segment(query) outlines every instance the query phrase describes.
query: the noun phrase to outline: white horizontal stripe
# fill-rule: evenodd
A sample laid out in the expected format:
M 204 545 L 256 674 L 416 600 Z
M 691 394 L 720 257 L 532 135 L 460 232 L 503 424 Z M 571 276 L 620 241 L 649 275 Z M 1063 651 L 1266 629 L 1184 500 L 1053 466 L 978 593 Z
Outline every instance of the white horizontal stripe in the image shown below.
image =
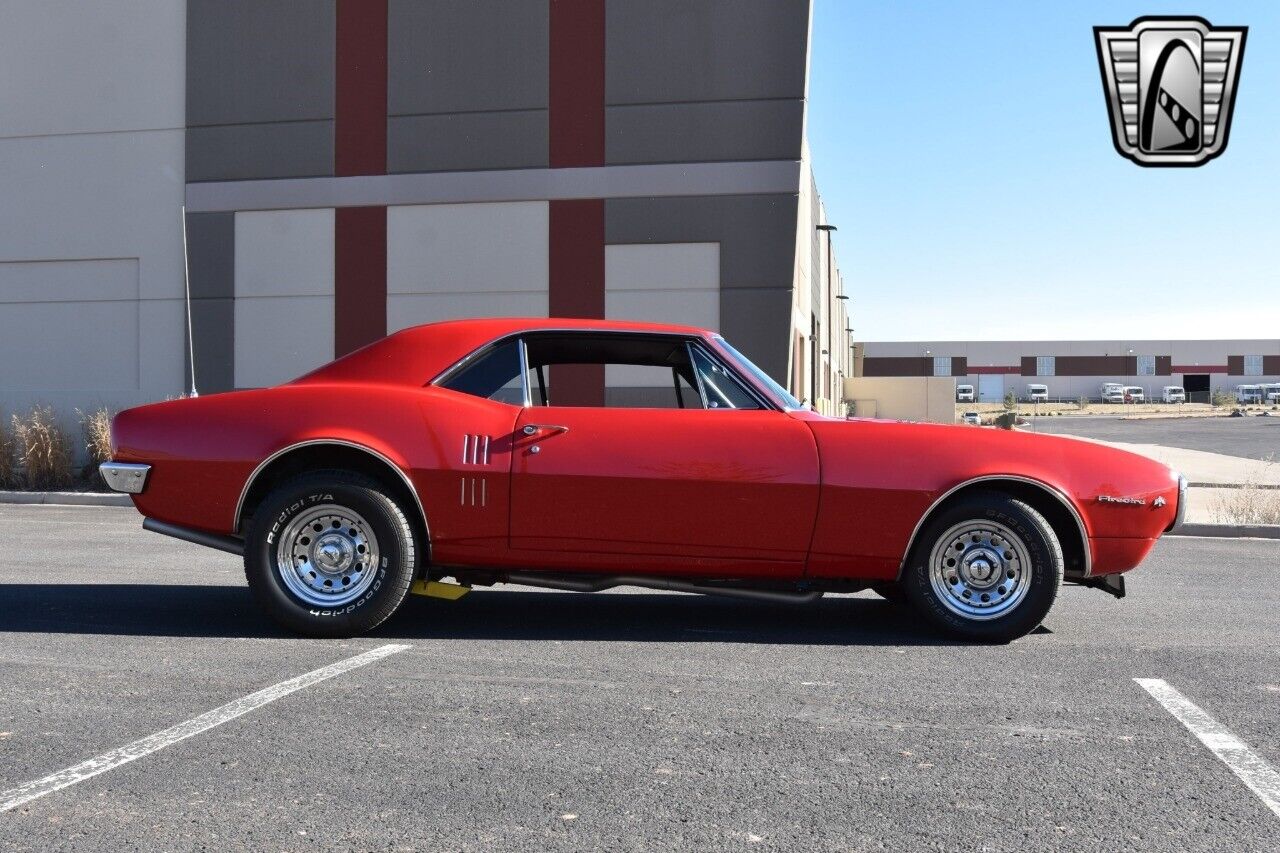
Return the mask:
M 544 169 L 526 169 L 190 183 L 186 189 L 187 212 L 237 211 L 367 206 L 605 198 L 798 193 L 800 162 L 783 160 L 642 165 Z
M 1162 679 L 1135 678 L 1134 680 L 1150 694 L 1222 761 L 1252 790 L 1276 816 L 1280 818 L 1280 774 L 1236 736 Z
M 388 644 L 263 689 L 194 718 L 43 778 L 0 793 L 0 812 L 7 811 L 45 795 L 101 774 L 227 722 L 294 692 L 412 647 L 402 644 Z

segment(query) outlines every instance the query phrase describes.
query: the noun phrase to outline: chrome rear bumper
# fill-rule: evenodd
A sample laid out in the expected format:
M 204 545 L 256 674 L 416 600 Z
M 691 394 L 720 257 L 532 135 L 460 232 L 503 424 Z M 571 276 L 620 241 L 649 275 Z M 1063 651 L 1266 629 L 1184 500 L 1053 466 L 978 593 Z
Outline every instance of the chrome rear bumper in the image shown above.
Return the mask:
M 151 466 L 147 464 L 109 461 L 100 464 L 99 470 L 103 478 L 109 487 L 115 491 L 133 494 L 140 493 L 144 490 Z

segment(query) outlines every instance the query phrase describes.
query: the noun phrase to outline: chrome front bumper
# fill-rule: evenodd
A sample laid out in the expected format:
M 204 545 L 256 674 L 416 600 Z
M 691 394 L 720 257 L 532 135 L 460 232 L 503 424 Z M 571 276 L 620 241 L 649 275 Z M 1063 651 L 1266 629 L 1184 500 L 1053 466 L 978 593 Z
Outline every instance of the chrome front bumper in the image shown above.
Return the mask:
M 115 491 L 133 494 L 140 493 L 144 490 L 151 466 L 146 464 L 109 461 L 100 464 L 99 470 L 103 478 L 109 487 Z
M 1178 492 L 1176 513 L 1174 521 L 1166 528 L 1165 532 L 1173 531 L 1180 527 L 1184 522 L 1187 508 L 1187 495 L 1188 483 L 1187 478 L 1183 475 L 1179 474 L 1178 479 Z

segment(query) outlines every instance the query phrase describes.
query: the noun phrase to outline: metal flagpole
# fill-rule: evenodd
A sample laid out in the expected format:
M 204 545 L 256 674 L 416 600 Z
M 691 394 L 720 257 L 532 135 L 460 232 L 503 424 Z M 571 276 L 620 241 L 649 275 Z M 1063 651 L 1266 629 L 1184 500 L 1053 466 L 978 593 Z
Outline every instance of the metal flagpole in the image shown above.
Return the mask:
M 192 312 L 189 270 L 187 223 L 184 203 L 181 207 L 184 263 L 184 281 L 186 300 L 187 339 L 190 370 L 190 397 L 199 397 L 196 387 L 194 361 L 194 343 L 192 331 Z

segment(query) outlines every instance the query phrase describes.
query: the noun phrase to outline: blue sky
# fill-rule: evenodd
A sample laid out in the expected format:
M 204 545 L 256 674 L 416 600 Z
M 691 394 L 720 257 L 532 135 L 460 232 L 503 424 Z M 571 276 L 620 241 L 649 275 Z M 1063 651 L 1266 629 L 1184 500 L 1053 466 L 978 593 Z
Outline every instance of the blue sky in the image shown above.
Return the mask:
M 866 340 L 1134 339 L 1280 337 L 1280 3 L 1200 2 L 1194 8 L 1121 2 L 871 2 L 867 0 L 815 0 L 808 133 L 818 185 L 837 233 L 835 244 L 852 305 L 856 337 Z M 1247 25 L 1249 30 L 1228 150 L 1210 164 L 1194 169 L 1144 169 L 1117 155 L 1111 141 L 1091 27 L 1127 24 L 1140 15 L 1196 13 L 1216 25 Z

